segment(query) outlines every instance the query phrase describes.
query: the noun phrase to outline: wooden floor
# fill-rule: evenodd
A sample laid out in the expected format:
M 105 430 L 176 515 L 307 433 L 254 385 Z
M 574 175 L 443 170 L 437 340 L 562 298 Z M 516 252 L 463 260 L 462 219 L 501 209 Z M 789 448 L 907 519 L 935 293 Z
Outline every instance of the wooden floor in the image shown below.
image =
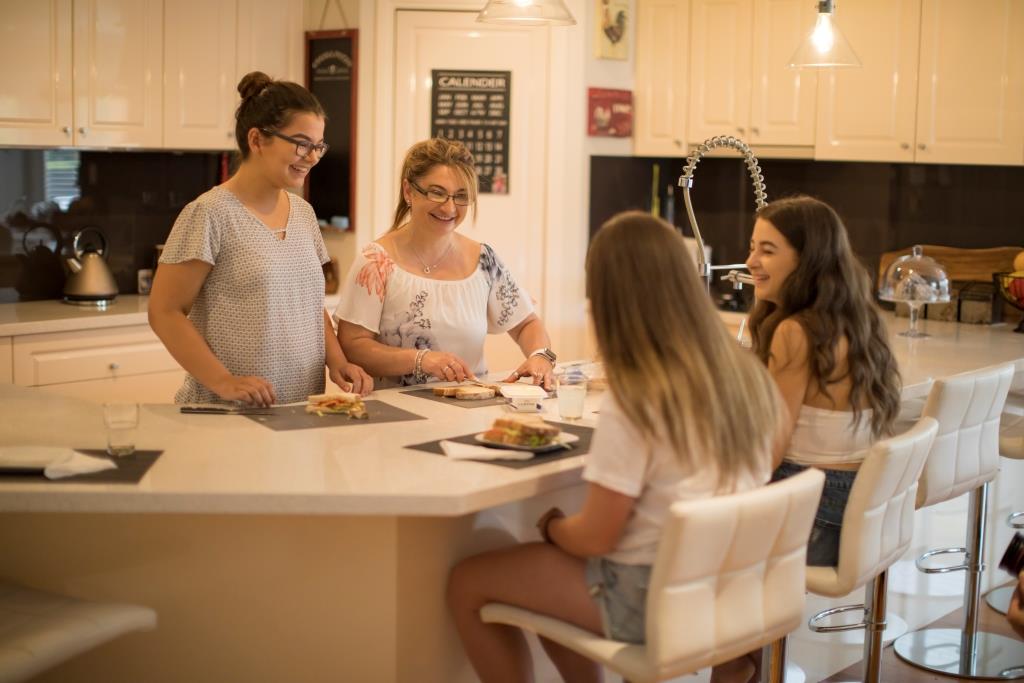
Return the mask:
M 961 678 L 936 674 L 910 665 L 898 658 L 890 644 L 884 649 L 880 679 L 886 683 L 946 683 L 971 680 Z M 983 598 L 981 611 L 979 617 L 979 626 L 981 630 L 1000 634 L 1013 638 L 1019 638 L 1009 626 L 1004 615 L 998 613 L 990 608 Z M 859 662 L 829 678 L 825 679 L 826 683 L 833 683 L 841 681 L 861 681 L 861 663 Z M 958 628 L 962 627 L 963 617 L 963 610 L 958 610 L 930 624 L 935 627 Z

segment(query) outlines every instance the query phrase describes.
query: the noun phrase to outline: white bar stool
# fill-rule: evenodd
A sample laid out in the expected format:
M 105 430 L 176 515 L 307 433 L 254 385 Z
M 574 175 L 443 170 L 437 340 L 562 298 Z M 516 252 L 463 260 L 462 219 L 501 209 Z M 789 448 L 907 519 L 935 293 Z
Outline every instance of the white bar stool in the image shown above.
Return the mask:
M 998 473 L 999 447 L 999 421 L 1014 372 L 1014 364 L 1009 363 L 938 380 L 933 386 L 922 414 L 939 422 L 938 434 L 925 465 L 917 495 L 917 508 L 934 505 L 970 492 L 966 547 L 931 550 L 917 559 L 918 569 L 926 574 L 965 570 L 964 623 L 962 629 L 943 629 L 929 628 L 906 634 L 895 641 L 894 650 L 899 657 L 912 665 L 938 673 L 972 679 L 983 678 L 1008 679 L 1024 677 L 1024 644 L 996 634 L 978 631 L 978 615 L 986 524 L 988 484 Z M 960 565 L 932 568 L 922 564 L 931 556 L 965 552 L 965 561 Z
M 913 535 L 915 505 L 919 479 L 938 429 L 937 420 L 924 416 L 909 431 L 879 442 L 872 447 L 857 473 L 843 517 L 837 567 L 807 567 L 806 588 L 812 593 L 832 597 L 845 596 L 862 586 L 866 586 L 865 604 L 843 606 L 825 610 L 813 616 L 807 624 L 812 631 L 825 633 L 865 629 L 862 682 L 875 683 L 879 680 L 883 639 L 886 623 L 887 571 L 910 547 Z M 850 611 L 863 613 L 863 620 L 855 624 L 821 625 L 826 618 Z
M 613 641 L 553 618 L 504 604 L 490 603 L 481 608 L 482 621 L 516 626 L 559 643 L 619 673 L 632 683 L 654 683 L 733 659 L 783 637 L 801 624 L 804 599 L 806 544 L 823 486 L 824 474 L 812 469 L 786 480 L 743 493 L 673 504 L 653 567 L 647 601 L 646 644 L 638 645 Z M 784 660 L 779 657 L 775 680 L 780 681 Z
M 150 630 L 156 627 L 157 616 L 155 610 L 137 605 L 93 602 L 53 594 L 6 582 L 0 581 L 0 683 L 14 683 L 26 680 L 51 667 L 124 634 L 139 630 Z

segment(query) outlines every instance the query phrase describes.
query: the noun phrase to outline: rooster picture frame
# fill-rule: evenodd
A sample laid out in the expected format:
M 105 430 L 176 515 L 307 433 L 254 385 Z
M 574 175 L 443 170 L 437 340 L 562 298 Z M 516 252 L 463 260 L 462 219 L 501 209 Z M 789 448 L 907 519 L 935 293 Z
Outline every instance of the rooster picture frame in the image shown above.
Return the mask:
M 606 59 L 627 60 L 629 51 L 629 35 L 631 30 L 630 7 L 628 0 L 595 0 L 595 57 L 599 59 Z

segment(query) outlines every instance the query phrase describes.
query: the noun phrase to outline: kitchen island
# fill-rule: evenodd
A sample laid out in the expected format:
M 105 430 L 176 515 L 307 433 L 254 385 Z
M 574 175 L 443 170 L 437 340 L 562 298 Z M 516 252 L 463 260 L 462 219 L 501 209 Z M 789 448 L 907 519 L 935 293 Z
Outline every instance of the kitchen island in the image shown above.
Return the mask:
M 173 405 L 144 406 L 137 447 L 165 451 L 138 485 L 0 480 L 0 577 L 77 597 L 133 602 L 153 607 L 160 616 L 156 632 L 131 634 L 79 657 L 40 677 L 44 681 L 428 681 L 474 681 L 444 609 L 443 591 L 448 570 L 460 557 L 517 540 L 535 539 L 532 522 L 552 503 L 575 510 L 583 491 L 580 476 L 583 458 L 575 456 L 523 469 L 449 459 L 405 448 L 409 444 L 482 431 L 503 407 L 462 408 L 386 390 L 373 397 L 421 416 L 426 420 L 275 432 L 243 416 L 181 415 Z M 1024 357 L 1024 338 L 1004 328 L 925 322 L 931 339 L 892 338 L 910 395 L 921 395 L 932 378 Z M 40 444 L 99 449 L 105 443 L 99 406 L 83 401 L 10 385 L 0 386 L 1 444 Z M 584 422 L 592 426 L 600 395 L 590 395 Z M 994 496 L 991 510 L 994 525 L 1008 503 Z M 906 319 L 887 319 L 893 331 L 905 329 Z M 553 418 L 556 402 L 548 400 L 544 410 Z

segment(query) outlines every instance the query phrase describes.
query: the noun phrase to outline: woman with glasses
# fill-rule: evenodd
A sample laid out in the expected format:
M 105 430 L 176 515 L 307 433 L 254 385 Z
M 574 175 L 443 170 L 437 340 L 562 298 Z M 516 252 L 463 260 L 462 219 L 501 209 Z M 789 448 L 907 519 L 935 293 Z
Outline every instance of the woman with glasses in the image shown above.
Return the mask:
M 308 173 L 325 152 L 323 107 L 311 93 L 295 83 L 274 80 L 257 71 L 242 78 L 237 88 L 242 98 L 236 114 L 235 134 L 242 160 L 234 176 L 190 202 L 176 220 L 163 252 L 150 297 L 149 318 L 151 326 L 188 375 L 174 399 L 178 402 L 236 401 L 257 406 L 300 401 L 325 390 L 325 364 L 334 383 L 364 394 L 372 390 L 372 378 L 345 358 L 324 305 L 324 278 L 321 265 L 330 261 L 311 205 L 286 190 L 301 187 Z
M 472 155 L 462 143 L 438 138 L 417 143 L 407 152 L 400 176 L 401 191 L 390 232 L 364 248 L 343 284 L 341 301 L 334 315 L 339 324 L 339 338 L 350 357 L 386 386 L 417 384 L 430 380 L 461 381 L 487 372 L 483 351 L 486 334 L 509 333 L 527 357 L 505 381 L 527 378 L 550 389 L 555 358 L 542 322 L 534 312 L 530 300 L 491 247 L 456 232 L 471 208 L 476 218 L 477 176 Z

